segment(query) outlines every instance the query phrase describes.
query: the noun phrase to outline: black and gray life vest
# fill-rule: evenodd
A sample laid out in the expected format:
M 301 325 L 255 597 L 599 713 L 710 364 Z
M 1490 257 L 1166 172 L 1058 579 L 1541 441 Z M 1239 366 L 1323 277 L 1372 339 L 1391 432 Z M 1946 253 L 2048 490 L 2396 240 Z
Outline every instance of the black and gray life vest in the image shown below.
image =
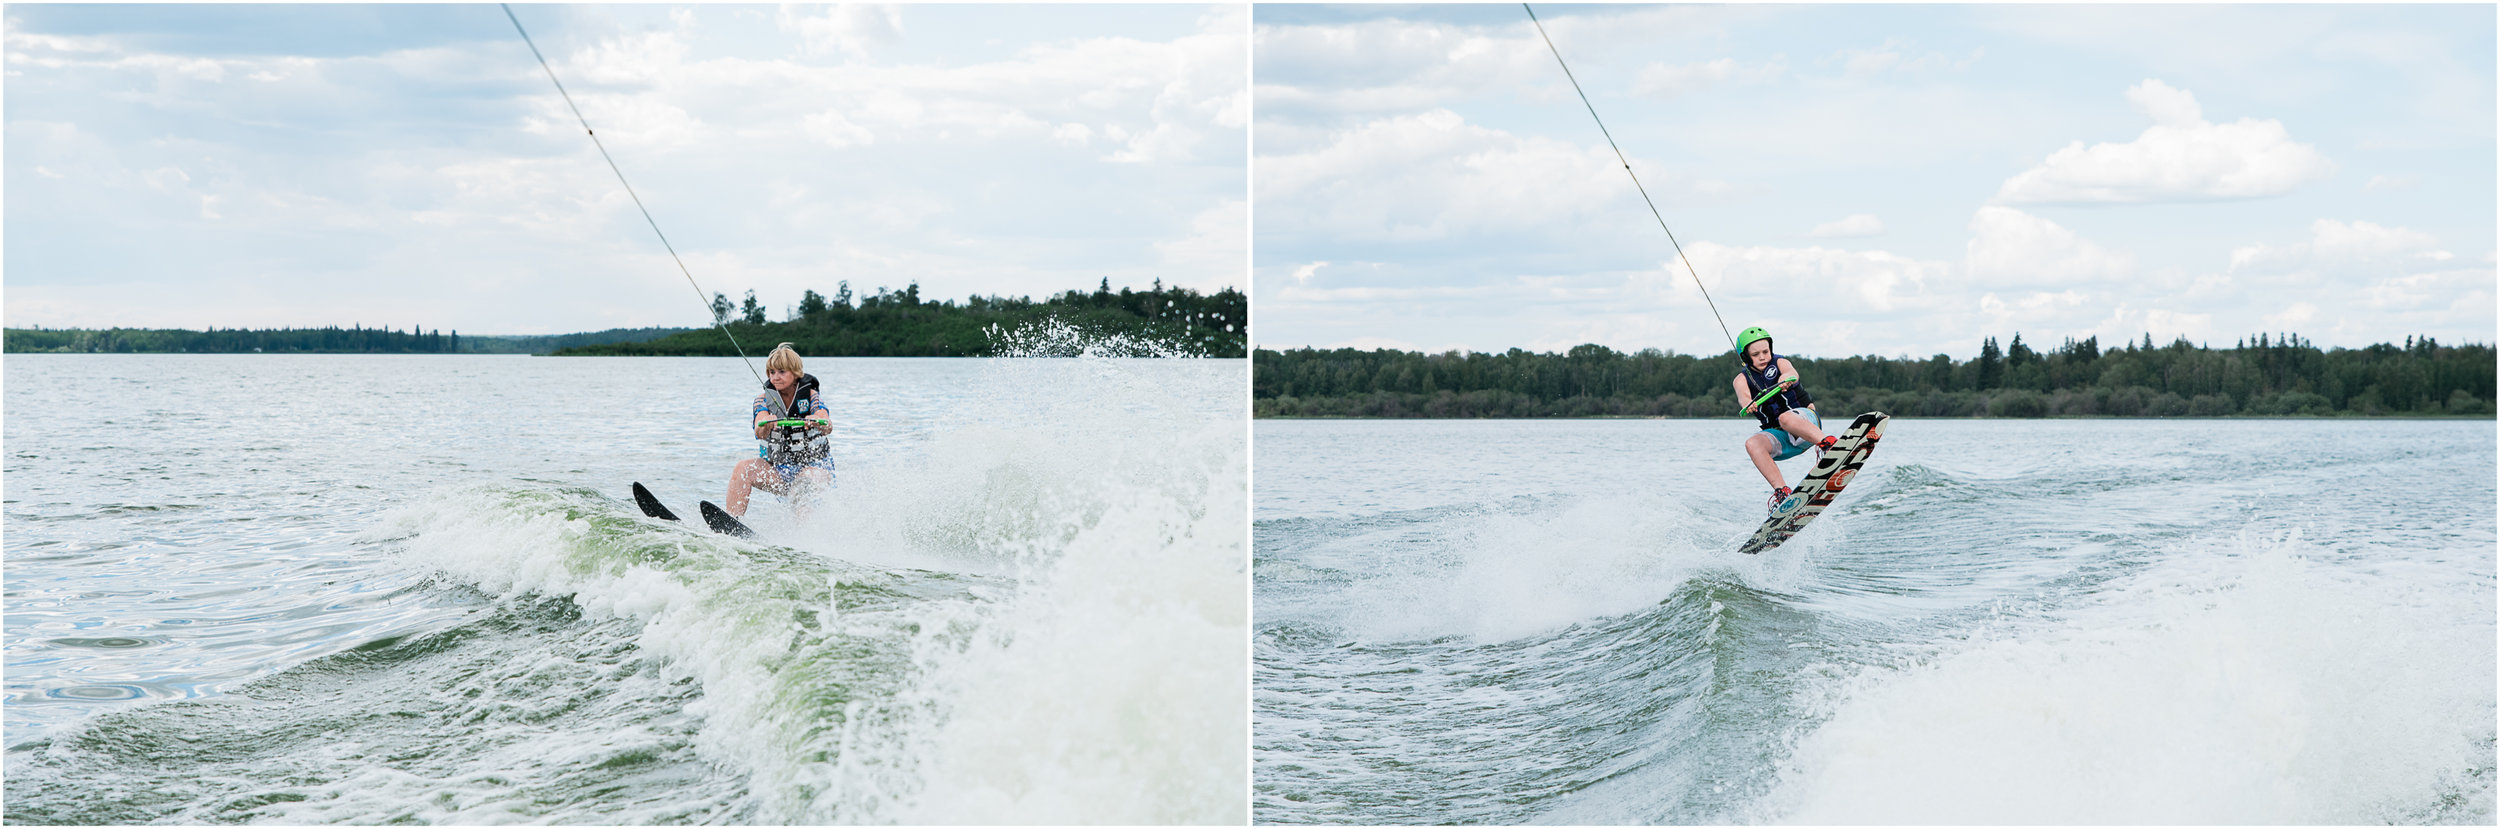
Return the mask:
M 821 461 L 829 456 L 829 436 L 821 435 L 804 426 L 783 426 L 776 423 L 768 426 L 761 453 L 773 465 L 803 465 Z M 811 375 L 802 374 L 795 383 L 792 402 L 785 404 L 781 394 L 767 384 L 764 396 L 771 412 L 777 421 L 803 420 L 805 416 L 815 410 L 818 399 L 818 381 Z
M 1765 429 L 1777 428 L 1777 419 L 1781 413 L 1794 409 L 1803 409 L 1813 403 L 1812 397 L 1803 389 L 1801 381 L 1765 401 L 1754 410 L 1754 415 Z M 1749 364 L 1742 367 L 1741 375 L 1747 386 L 1749 403 L 1778 382 L 1781 356 L 1774 353 L 1764 369 L 1756 372 Z

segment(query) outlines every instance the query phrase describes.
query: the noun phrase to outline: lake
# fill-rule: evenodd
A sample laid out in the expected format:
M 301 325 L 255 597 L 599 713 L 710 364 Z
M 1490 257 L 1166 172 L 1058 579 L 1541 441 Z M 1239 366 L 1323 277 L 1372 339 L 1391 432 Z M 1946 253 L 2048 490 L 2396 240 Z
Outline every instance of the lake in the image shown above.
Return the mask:
M 811 359 L 833 413 L 837 484 L 805 521 L 767 494 L 748 513 L 762 540 L 748 543 L 642 516 L 627 495 L 636 480 L 690 519 L 698 499 L 721 500 L 731 465 L 755 451 L 746 420 L 760 381 L 736 359 L 230 355 L 11 355 L 5 360 L 6 816 L 13 823 L 799 823 L 854 822 L 1239 823 L 1246 819 L 1246 361 L 1107 359 Z
M 2490 823 L 2494 820 L 2495 434 L 2491 421 L 2211 420 L 1895 420 L 1864 471 L 1820 519 L 1784 546 L 1755 557 L 1733 551 L 1764 515 L 1768 488 L 1740 450 L 1751 421 L 1747 420 L 1259 421 L 1255 424 L 1253 818 L 1257 823 L 1884 824 Z

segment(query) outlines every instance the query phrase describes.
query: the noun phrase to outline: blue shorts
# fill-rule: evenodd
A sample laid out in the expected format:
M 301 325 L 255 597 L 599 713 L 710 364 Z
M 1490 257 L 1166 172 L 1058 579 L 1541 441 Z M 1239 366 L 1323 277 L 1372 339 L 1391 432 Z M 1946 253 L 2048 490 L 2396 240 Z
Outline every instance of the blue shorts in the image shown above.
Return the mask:
M 773 464 L 769 462 L 769 451 L 759 447 L 758 457 L 766 460 L 771 471 L 778 479 L 779 485 L 785 488 L 799 477 L 807 469 L 821 469 L 825 471 L 829 482 L 833 476 L 835 467 L 830 457 L 821 458 L 810 462 L 798 464 Z
M 804 464 L 778 464 L 772 465 L 772 470 L 785 486 L 797 479 L 805 469 L 821 469 L 827 472 L 828 481 L 832 476 L 835 467 L 830 460 L 823 460 Z
M 1761 430 L 1761 434 L 1770 436 L 1775 442 L 1775 452 L 1772 459 L 1778 461 L 1793 458 L 1811 448 L 1813 444 L 1799 440 L 1782 429 L 1773 428 Z M 1819 414 L 1814 410 L 1809 408 L 1791 410 L 1807 415 L 1819 429 L 1821 425 Z

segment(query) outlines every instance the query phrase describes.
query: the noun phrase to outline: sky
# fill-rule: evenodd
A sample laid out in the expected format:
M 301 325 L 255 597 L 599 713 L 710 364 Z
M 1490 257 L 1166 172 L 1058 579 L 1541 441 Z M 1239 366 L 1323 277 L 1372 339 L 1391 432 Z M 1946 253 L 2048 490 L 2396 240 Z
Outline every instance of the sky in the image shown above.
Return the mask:
M 2190 341 L 2226 348 L 2256 333 L 2296 333 L 2323 347 L 2357 347 L 2424 334 L 2449 343 L 2495 341 L 2495 10 L 2486 5 L 2059 6 L 1847 5 L 1535 6 L 1537 15 L 1664 217 L 1662 230 L 1526 14 L 1517 6 L 1256 6 L 1253 16 L 1254 336 L 1262 346 L 1559 351 L 1582 343 L 1714 355 L 1732 347 L 1727 331 L 1764 326 L 1785 354 L 1974 357 L 1987 336 L 2052 349 L 2068 339 Z
M 488 334 L 554 334 L 619 327 L 708 325 L 704 292 L 756 297 L 780 320 L 808 289 L 830 296 L 844 280 L 859 294 L 916 283 L 929 300 L 1167 284 L 1207 291 L 1248 286 L 1248 8 L 1244 6 L 580 6 L 514 5 L 514 9 L 703 291 L 689 284 L 497 5 L 9 5 L 5 7 L 0 285 L 8 327 L 247 327 L 353 325 Z

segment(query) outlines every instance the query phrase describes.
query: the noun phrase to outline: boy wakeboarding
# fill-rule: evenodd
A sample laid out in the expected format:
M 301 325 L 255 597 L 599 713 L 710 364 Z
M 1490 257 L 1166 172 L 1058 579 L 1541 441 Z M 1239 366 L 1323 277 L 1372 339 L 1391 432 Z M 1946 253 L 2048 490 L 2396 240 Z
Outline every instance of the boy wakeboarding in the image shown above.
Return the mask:
M 1745 448 L 1757 469 L 1774 489 L 1768 504 L 1774 511 L 1792 493 L 1775 462 L 1795 457 L 1810 448 L 1818 451 L 1831 448 L 1838 439 L 1823 432 L 1811 397 L 1801 387 L 1797 373 L 1787 359 L 1774 353 L 1772 337 L 1762 328 L 1753 327 L 1740 332 L 1737 342 L 1744 366 L 1732 384 L 1745 413 L 1754 415 L 1763 428 L 1746 440 Z

